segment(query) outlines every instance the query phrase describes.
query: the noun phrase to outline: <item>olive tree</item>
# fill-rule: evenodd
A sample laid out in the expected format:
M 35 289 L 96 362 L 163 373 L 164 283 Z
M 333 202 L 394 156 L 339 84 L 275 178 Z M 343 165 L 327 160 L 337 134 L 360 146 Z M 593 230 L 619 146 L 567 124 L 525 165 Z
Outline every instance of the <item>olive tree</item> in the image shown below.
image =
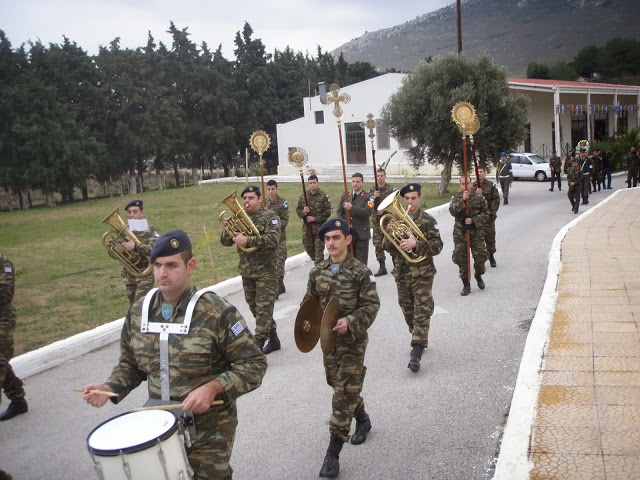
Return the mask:
M 390 133 L 397 138 L 411 138 L 415 144 L 408 152 L 412 164 L 416 169 L 427 163 L 443 166 L 438 194 L 445 193 L 450 180 L 453 163 L 463 165 L 462 135 L 451 117 L 451 111 L 456 102 L 465 101 L 474 105 L 481 127 L 474 136 L 479 164 L 489 171 L 500 151 L 510 151 L 524 142 L 526 131 L 528 98 L 509 91 L 504 68 L 494 65 L 487 55 L 475 60 L 461 55 L 451 54 L 429 61 L 421 61 L 413 73 L 406 78 L 398 91 L 393 95 L 383 109 L 382 118 L 389 126 Z

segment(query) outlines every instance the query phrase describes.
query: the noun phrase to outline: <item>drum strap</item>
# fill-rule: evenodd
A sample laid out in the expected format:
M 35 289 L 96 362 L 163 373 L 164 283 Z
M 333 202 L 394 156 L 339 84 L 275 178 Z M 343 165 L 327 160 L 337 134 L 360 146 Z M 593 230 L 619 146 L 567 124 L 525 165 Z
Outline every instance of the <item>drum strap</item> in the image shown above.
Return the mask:
M 191 297 L 187 306 L 184 319 L 182 323 L 173 323 L 149 322 L 149 308 L 152 300 L 159 288 L 152 288 L 146 295 L 143 302 L 141 317 L 141 333 L 158 333 L 160 346 L 160 369 L 161 391 L 161 399 L 165 401 L 170 401 L 169 356 L 169 346 L 168 344 L 169 334 L 183 335 L 188 334 L 193 313 L 196 303 L 203 294 L 212 291 L 207 288 L 199 290 Z

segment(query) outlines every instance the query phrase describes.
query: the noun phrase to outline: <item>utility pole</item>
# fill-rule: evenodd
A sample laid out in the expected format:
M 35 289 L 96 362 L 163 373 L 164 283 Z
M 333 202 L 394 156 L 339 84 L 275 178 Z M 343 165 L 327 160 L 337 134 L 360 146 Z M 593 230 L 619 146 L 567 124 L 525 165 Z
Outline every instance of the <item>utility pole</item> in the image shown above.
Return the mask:
M 461 22 L 461 0 L 457 0 L 457 24 L 458 46 L 458 54 L 462 54 L 462 43 Z

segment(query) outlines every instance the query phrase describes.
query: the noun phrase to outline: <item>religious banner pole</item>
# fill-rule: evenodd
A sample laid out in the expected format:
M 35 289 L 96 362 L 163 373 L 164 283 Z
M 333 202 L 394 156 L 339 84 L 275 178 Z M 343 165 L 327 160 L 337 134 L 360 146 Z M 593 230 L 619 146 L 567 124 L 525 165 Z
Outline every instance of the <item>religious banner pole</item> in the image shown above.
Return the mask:
M 308 200 L 302 166 L 303 167 L 308 161 L 308 155 L 306 151 L 299 147 L 293 147 L 289 149 L 288 158 L 290 164 L 298 168 L 302 186 L 305 207 L 308 207 Z M 307 229 L 307 233 L 313 250 L 315 251 L 315 242 L 312 225 L 306 221 L 306 217 L 302 219 Z
M 270 139 L 269 135 L 265 132 L 261 130 L 256 130 L 258 131 L 253 132 L 249 140 L 251 148 L 259 154 L 260 171 L 261 179 L 261 186 L 262 204 L 263 208 L 266 208 L 266 194 L 264 184 L 263 153 L 269 148 L 270 144 Z
M 342 135 L 341 118 L 343 111 L 339 103 L 350 103 L 351 98 L 347 93 L 339 94 L 340 89 L 339 85 L 335 83 L 331 85 L 330 92 L 326 94 L 325 99 L 327 104 L 332 103 L 334 104 L 333 113 L 336 118 L 338 130 L 343 175 L 344 191 L 344 201 L 348 202 L 348 191 L 346 175 L 346 170 L 344 154 L 344 149 Z M 346 210 L 347 221 L 350 227 L 352 226 L 350 210 Z M 353 247 L 353 243 L 351 243 L 351 254 L 354 255 Z
M 372 155 L 375 191 L 378 191 L 379 188 L 377 180 L 377 169 L 375 155 L 376 152 L 374 144 L 374 140 L 375 136 L 374 129 L 375 128 L 380 125 L 380 121 L 374 120 L 373 114 L 369 113 L 367 116 L 367 121 L 359 124 L 362 129 L 367 128 L 369 131 L 368 137 L 370 138 L 371 142 L 371 147 Z

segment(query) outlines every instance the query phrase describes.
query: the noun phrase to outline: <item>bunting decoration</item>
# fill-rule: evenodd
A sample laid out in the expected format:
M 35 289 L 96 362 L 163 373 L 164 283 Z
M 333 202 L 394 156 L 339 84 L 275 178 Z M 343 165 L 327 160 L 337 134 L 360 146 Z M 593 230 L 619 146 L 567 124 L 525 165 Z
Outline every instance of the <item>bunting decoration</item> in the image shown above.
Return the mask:
M 610 108 L 617 116 L 623 112 L 631 112 L 629 113 L 640 111 L 640 104 L 636 105 L 606 105 L 596 104 L 592 105 L 582 104 L 556 104 L 556 113 L 563 114 L 568 111 L 573 115 L 577 113 L 579 114 L 587 112 L 592 113 L 608 113 Z

